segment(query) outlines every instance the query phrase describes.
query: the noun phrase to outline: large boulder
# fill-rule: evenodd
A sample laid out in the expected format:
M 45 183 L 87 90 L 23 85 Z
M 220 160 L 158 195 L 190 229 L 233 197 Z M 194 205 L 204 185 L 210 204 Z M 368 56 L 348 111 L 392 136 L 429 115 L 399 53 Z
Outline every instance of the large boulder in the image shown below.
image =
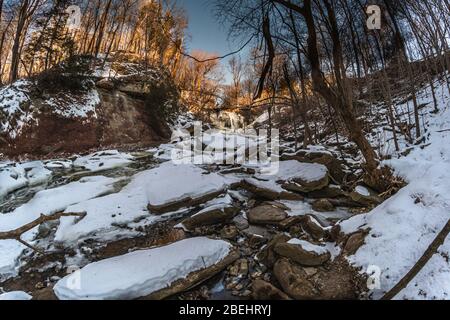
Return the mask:
M 27 154 L 47 156 L 55 156 L 61 153 L 82 153 L 94 148 L 99 148 L 117 145 L 147 146 L 162 143 L 170 138 L 171 131 L 164 110 L 173 110 L 177 108 L 179 94 L 173 81 L 165 71 L 157 69 L 144 70 L 140 78 L 128 74 L 124 71 L 115 79 L 116 72 L 105 72 L 113 66 L 108 62 L 102 70 L 95 70 L 103 64 L 92 58 L 82 57 L 74 57 L 77 68 L 69 67 L 71 60 L 41 74 L 36 76 L 33 80 L 20 80 L 0 89 L 0 152 L 11 158 Z M 162 95 L 161 88 L 166 89 Z M 156 91 L 158 99 L 154 98 Z

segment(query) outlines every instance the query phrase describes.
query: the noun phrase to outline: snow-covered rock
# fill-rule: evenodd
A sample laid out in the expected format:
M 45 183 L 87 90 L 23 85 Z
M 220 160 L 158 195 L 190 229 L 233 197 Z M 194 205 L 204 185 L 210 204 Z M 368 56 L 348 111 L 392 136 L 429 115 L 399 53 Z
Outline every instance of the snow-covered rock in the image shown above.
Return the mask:
M 147 196 L 146 183 L 154 177 L 151 169 L 137 174 L 132 179 L 130 183 L 119 192 L 103 197 L 80 202 L 73 206 L 67 208 L 66 212 L 85 212 L 88 214 L 80 221 L 72 217 L 63 217 L 56 233 L 55 237 L 55 241 L 71 245 L 87 237 L 98 237 L 104 240 L 114 238 L 119 232 L 122 237 L 128 235 L 127 231 L 117 227 L 117 225 L 127 224 L 140 218 L 147 217 L 147 223 L 150 223 L 149 219 L 155 222 L 159 219 L 151 215 L 147 209 L 148 201 Z
M 95 153 L 90 155 L 77 158 L 72 164 L 76 167 L 81 167 L 92 172 L 98 172 L 126 166 L 133 162 L 134 157 L 128 154 L 120 152 L 116 150 L 109 150 Z
M 326 247 L 315 245 L 303 240 L 293 239 L 286 243 L 280 243 L 276 245 L 274 249 L 276 253 L 283 257 L 288 258 L 303 266 L 312 267 L 320 266 L 327 262 L 331 258 L 331 254 Z
M 254 193 L 262 197 L 274 200 L 301 200 L 301 197 L 292 192 L 300 192 L 305 193 L 317 190 L 321 190 L 329 184 L 328 170 L 326 166 L 319 164 L 304 163 L 296 160 L 291 160 L 287 161 L 280 161 L 277 166 L 269 168 L 264 168 L 252 178 L 248 178 L 244 180 L 243 187 L 249 191 Z
M 10 292 L 2 294 L 0 294 L 0 301 L 27 301 L 32 299 L 32 296 L 24 292 L 18 291 L 13 291 L 15 292 Z
M 270 180 L 275 181 L 283 185 L 283 188 L 292 191 L 297 191 L 305 193 L 322 189 L 329 184 L 328 170 L 326 166 L 320 164 L 310 163 L 305 163 L 294 160 L 282 161 L 279 164 L 279 169 L 277 173 L 273 174 L 271 173 L 261 172 L 261 174 L 255 177 L 263 180 L 268 177 Z
M 218 174 L 214 173 L 208 173 L 194 165 L 178 165 L 171 162 L 166 162 L 159 167 L 149 171 L 146 185 L 149 204 L 149 208 L 152 213 L 159 214 L 175 211 L 184 207 L 189 207 L 204 203 L 212 199 L 225 192 L 227 186 L 226 179 Z
M 0 169 L 0 199 L 7 195 L 9 193 L 24 187 L 28 184 L 28 180 L 26 179 L 25 174 L 24 168 L 19 165 L 14 166 L 1 168 Z
M 230 221 L 239 213 L 240 209 L 234 206 L 233 206 L 231 197 L 227 195 L 222 202 L 211 206 L 208 206 L 204 209 L 188 218 L 182 221 L 182 225 L 183 229 L 192 230 L 199 227 L 214 225 L 218 224 L 222 224 Z
M 26 80 L 20 80 L 10 85 L 0 89 L 0 120 L 0 135 L 4 134 L 13 139 L 20 135 L 24 127 L 36 122 L 36 115 L 39 113 L 31 104 L 29 96 L 31 83 Z
M 209 269 L 224 262 L 231 255 L 233 248 L 229 243 L 221 240 L 213 240 L 201 237 L 183 240 L 167 246 L 153 249 L 138 251 L 90 264 L 79 271 L 64 278 L 55 285 L 54 290 L 58 298 L 62 300 L 95 300 L 134 299 L 147 296 L 155 298 L 163 298 L 175 293 L 169 289 L 180 283 L 192 284 L 189 278 L 196 283 L 205 279 L 205 274 L 199 278 L 199 272 Z
M 33 161 L 35 162 L 30 162 L 23 164 L 22 165 L 26 172 L 26 177 L 28 181 L 28 186 L 33 186 L 45 183 L 50 180 L 52 176 L 52 172 L 46 168 L 43 162 L 39 161 Z

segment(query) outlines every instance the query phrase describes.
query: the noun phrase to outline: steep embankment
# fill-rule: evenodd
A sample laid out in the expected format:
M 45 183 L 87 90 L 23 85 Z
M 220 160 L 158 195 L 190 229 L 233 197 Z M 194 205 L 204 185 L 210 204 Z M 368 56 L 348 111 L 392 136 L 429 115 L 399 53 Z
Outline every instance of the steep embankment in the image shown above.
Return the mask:
M 372 298 L 379 298 L 399 282 L 413 267 L 446 224 L 450 217 L 450 198 L 448 192 L 450 188 L 450 147 L 450 94 L 445 83 L 439 80 L 435 83 L 439 112 L 435 114 L 430 87 L 426 87 L 418 94 L 419 104 L 423 106 L 421 113 L 426 132 L 420 141 L 425 142 L 414 145 L 408 144 L 404 139 L 400 139 L 401 152 L 394 152 L 392 134 L 384 143 L 383 150 L 391 155 L 392 159 L 384 163 L 393 168 L 396 173 L 407 181 L 409 185 L 368 214 L 356 216 L 340 224 L 344 233 L 351 234 L 364 230 L 368 232 L 364 245 L 349 260 L 356 266 L 373 273 L 374 287 L 372 291 Z M 450 250 L 450 242 L 448 238 L 431 259 L 409 285 L 396 296 L 397 299 L 448 299 L 450 290 L 450 266 L 449 262 Z M 399 115 L 412 101 L 396 104 L 396 110 Z M 403 117 L 409 117 L 406 112 Z
M 170 77 L 165 71 L 154 68 L 149 69 L 133 63 L 107 63 L 103 66 L 97 61 L 89 61 L 88 70 L 82 70 L 82 76 L 79 70 L 73 70 L 81 67 L 77 64 L 75 68 L 63 65 L 31 79 L 20 80 L 0 90 L 0 152 L 9 157 L 22 156 L 26 154 L 30 156 L 47 156 L 59 153 L 73 153 L 82 152 L 90 149 L 118 145 L 148 146 L 170 138 L 170 130 L 167 124 L 167 109 L 171 112 L 176 109 L 178 101 L 178 90 Z

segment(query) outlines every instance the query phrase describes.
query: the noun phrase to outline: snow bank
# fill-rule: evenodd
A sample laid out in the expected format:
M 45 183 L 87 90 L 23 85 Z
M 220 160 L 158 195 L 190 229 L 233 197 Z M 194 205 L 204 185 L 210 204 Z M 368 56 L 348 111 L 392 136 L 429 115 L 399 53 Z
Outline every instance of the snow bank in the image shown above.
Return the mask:
M 134 299 L 149 295 L 162 289 L 166 288 L 178 280 L 184 279 L 194 272 L 213 266 L 228 256 L 232 247 L 228 242 L 200 237 L 185 240 L 163 247 L 147 250 L 138 251 L 87 265 L 80 272 L 68 276 L 58 282 L 54 289 L 58 298 L 62 300 L 101 300 L 124 299 Z M 79 283 L 78 287 L 72 285 Z
M 448 94 L 438 95 L 443 98 L 440 102 L 441 113 L 435 115 L 427 115 L 429 139 L 431 145 L 425 148 L 417 147 L 406 157 L 386 161 L 399 175 L 406 179 L 409 185 L 367 215 L 360 215 L 340 224 L 344 233 L 351 233 L 360 229 L 371 229 L 366 242 L 350 260 L 353 264 L 366 270 L 370 266 L 377 266 L 381 272 L 381 289 L 373 291 L 373 298 L 379 298 L 400 281 L 419 259 L 450 218 L 450 131 L 450 106 Z M 445 243 L 415 279 L 395 298 L 400 299 L 448 299 L 450 295 L 450 264 L 448 260 L 450 253 L 450 238 Z M 438 91 L 443 90 L 444 85 Z

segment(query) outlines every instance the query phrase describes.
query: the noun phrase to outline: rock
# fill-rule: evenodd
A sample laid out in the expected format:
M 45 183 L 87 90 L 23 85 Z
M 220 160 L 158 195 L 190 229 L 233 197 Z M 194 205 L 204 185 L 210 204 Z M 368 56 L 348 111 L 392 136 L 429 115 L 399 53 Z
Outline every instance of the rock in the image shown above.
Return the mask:
M 239 277 L 238 281 L 239 283 L 239 279 L 247 276 L 249 272 L 249 263 L 247 259 L 242 259 L 238 260 L 230 267 L 228 271 L 228 275 L 234 277 Z M 243 285 L 241 288 L 237 285 L 233 285 L 232 289 L 239 290 L 243 289 Z
M 33 294 L 33 299 L 31 300 L 50 301 L 54 301 L 58 300 L 52 288 L 50 287 L 44 289 L 36 291 Z
M 330 240 L 337 243 L 338 244 L 342 243 L 342 238 L 343 240 L 344 235 L 341 230 L 341 226 L 338 224 L 336 224 L 336 225 L 332 227 L 329 234 L 330 234 Z
M 290 239 L 287 235 L 283 234 L 277 234 L 267 245 L 264 249 L 257 254 L 257 259 L 262 263 L 269 268 L 272 268 L 275 263 L 277 259 L 277 256 L 274 250 L 274 249 L 277 244 L 284 243 L 288 242 Z
M 304 231 L 300 225 L 293 225 L 293 226 L 289 228 L 289 233 L 292 237 L 297 238 L 301 238 L 304 233 Z
M 317 299 L 320 293 L 307 278 L 307 275 L 303 269 L 299 266 L 293 264 L 287 259 L 283 258 L 276 262 L 274 268 L 274 274 L 283 289 L 287 294 L 295 299 L 300 300 L 308 300 Z
M 356 190 L 349 194 L 349 197 L 355 202 L 364 206 L 369 207 L 374 205 L 378 205 L 382 203 L 382 199 L 373 191 L 365 187 L 359 186 L 355 189 Z
M 305 241 L 291 241 L 287 243 L 279 243 L 274 247 L 274 251 L 279 255 L 283 257 L 288 258 L 297 263 L 303 266 L 312 267 L 320 266 L 324 264 L 330 260 L 331 254 L 323 247 L 313 245 Z
M 304 231 L 308 233 L 314 240 L 320 240 L 325 238 L 327 234 L 327 232 L 321 225 L 314 217 L 308 215 L 301 218 L 301 225 Z
M 333 178 L 333 179 L 339 183 L 341 183 L 344 181 L 345 175 L 341 161 L 337 159 L 333 156 L 328 154 L 323 154 L 319 157 L 313 158 L 311 160 L 312 162 L 325 165 L 328 169 L 330 174 Z
M 272 234 L 269 231 L 269 230 L 261 226 L 255 226 L 251 225 L 248 229 L 244 230 L 243 229 L 243 234 L 247 236 L 248 240 L 248 245 L 252 248 L 258 248 L 266 243 L 272 238 Z
M 293 226 L 302 222 L 303 218 L 298 216 L 293 216 L 295 217 L 290 217 L 286 219 L 279 223 L 279 227 L 284 230 L 287 230 Z
M 249 228 L 249 223 L 247 219 L 242 214 L 240 215 L 236 215 L 238 216 L 234 217 L 233 222 L 238 229 L 240 230 L 244 230 Z
M 248 214 L 248 219 L 251 224 L 262 224 L 260 225 L 276 224 L 280 223 L 288 217 L 287 213 L 283 210 L 277 207 L 270 205 L 264 205 L 251 209 Z
M 331 185 L 321 190 L 315 191 L 308 193 L 308 197 L 312 199 L 318 199 L 329 198 L 333 199 L 334 198 L 345 197 L 347 196 L 340 186 L 335 186 Z
M 40 290 L 45 289 L 46 287 L 46 285 L 44 284 L 45 283 L 39 282 L 35 285 L 35 289 Z
M 267 201 L 262 204 L 263 205 L 268 205 L 273 206 L 277 208 L 281 209 L 285 211 L 289 211 L 290 209 L 290 208 L 282 203 L 281 203 L 277 201 Z
M 312 206 L 313 210 L 319 212 L 330 212 L 335 210 L 335 208 L 334 206 L 329 200 L 325 199 L 320 199 L 322 200 L 315 201 Z
M 13 113 L 6 110 L 0 110 L 0 117 L 15 127 L 20 118 L 26 115 L 33 120 L 23 125 L 18 135 L 11 137 L 9 133 L 0 129 L 0 153 L 10 157 L 17 157 L 29 154 L 47 156 L 52 156 L 56 153 L 80 153 L 96 148 L 108 147 L 114 145 L 139 147 L 162 143 L 170 137 L 170 128 L 163 116 L 157 113 L 155 108 L 146 106 L 147 101 L 142 94 L 142 87 L 149 83 L 153 84 L 151 90 L 146 91 L 160 96 L 161 100 L 160 105 L 166 105 L 168 109 L 177 107 L 178 95 L 175 84 L 169 75 L 153 69 L 153 78 L 135 80 L 135 88 L 141 93 L 138 97 L 133 90 L 121 90 L 110 81 L 102 80 L 94 88 L 77 90 L 68 90 L 63 83 L 55 87 L 48 88 L 45 76 L 37 75 L 37 85 L 32 85 L 32 82 L 20 80 L 4 89 L 13 92 L 26 92 L 27 99 L 21 103 L 21 111 Z M 156 87 L 156 82 L 165 86 L 174 88 L 170 94 L 161 93 Z M 123 77 L 124 86 L 130 78 Z M 4 93 L 0 91 L 0 100 L 4 98 Z M 3 143 L 4 139 L 9 143 Z
M 232 240 L 236 238 L 239 234 L 238 228 L 235 226 L 230 225 L 223 228 L 220 235 L 222 239 Z
M 344 248 L 344 253 L 349 256 L 355 254 L 359 249 L 361 247 L 364 245 L 367 234 L 366 232 L 359 232 L 350 236 L 347 241 Z
M 308 181 L 297 178 L 283 184 L 283 188 L 286 190 L 293 192 L 307 193 L 315 191 L 321 190 L 328 186 L 330 182 L 329 177 L 327 174 L 326 176 L 325 176 L 319 180 L 315 181 Z
M 286 294 L 271 284 L 262 280 L 255 280 L 252 284 L 252 289 L 253 293 L 252 296 L 254 300 L 262 300 L 266 301 L 273 300 L 292 300 Z
M 192 216 L 184 220 L 181 225 L 185 226 L 188 230 L 193 230 L 200 227 L 206 226 L 210 226 L 220 224 L 224 224 L 229 222 L 239 213 L 240 209 L 235 207 L 212 206 L 214 207 L 207 208 Z
M 240 255 L 238 251 L 233 251 L 223 260 L 217 264 L 211 267 L 205 269 L 201 271 L 190 274 L 186 279 L 180 280 L 170 286 L 169 288 L 163 289 L 150 295 L 144 298 L 146 300 L 161 300 L 165 299 L 169 297 L 185 291 L 201 283 L 206 280 L 211 278 L 225 269 L 229 265 L 238 259 L 239 259 Z
M 305 199 L 302 195 L 286 191 L 280 188 L 269 188 L 269 186 L 263 186 L 266 184 L 257 182 L 255 179 L 247 179 L 241 182 L 241 187 L 257 196 L 257 197 L 270 200 L 284 200 L 301 201 Z
M 317 274 L 318 273 L 318 269 L 310 267 L 308 268 L 303 268 L 303 269 L 308 277 L 311 277 Z
M 354 300 L 358 298 L 360 293 L 367 289 L 366 282 L 358 273 L 358 271 L 351 268 L 345 259 L 339 259 L 332 264 L 328 270 L 323 268 L 311 270 L 299 266 L 284 258 L 276 262 L 274 269 L 274 273 L 284 292 L 295 299 L 302 300 L 315 300 L 319 299 L 328 300 Z
M 161 205 L 156 205 L 148 204 L 148 210 L 155 214 L 161 215 L 165 213 L 174 212 L 180 209 L 185 208 L 189 208 L 194 207 L 198 205 L 203 204 L 216 198 L 223 194 L 224 190 L 219 191 L 211 192 L 195 198 L 189 197 L 184 198 L 181 200 L 163 204 Z

